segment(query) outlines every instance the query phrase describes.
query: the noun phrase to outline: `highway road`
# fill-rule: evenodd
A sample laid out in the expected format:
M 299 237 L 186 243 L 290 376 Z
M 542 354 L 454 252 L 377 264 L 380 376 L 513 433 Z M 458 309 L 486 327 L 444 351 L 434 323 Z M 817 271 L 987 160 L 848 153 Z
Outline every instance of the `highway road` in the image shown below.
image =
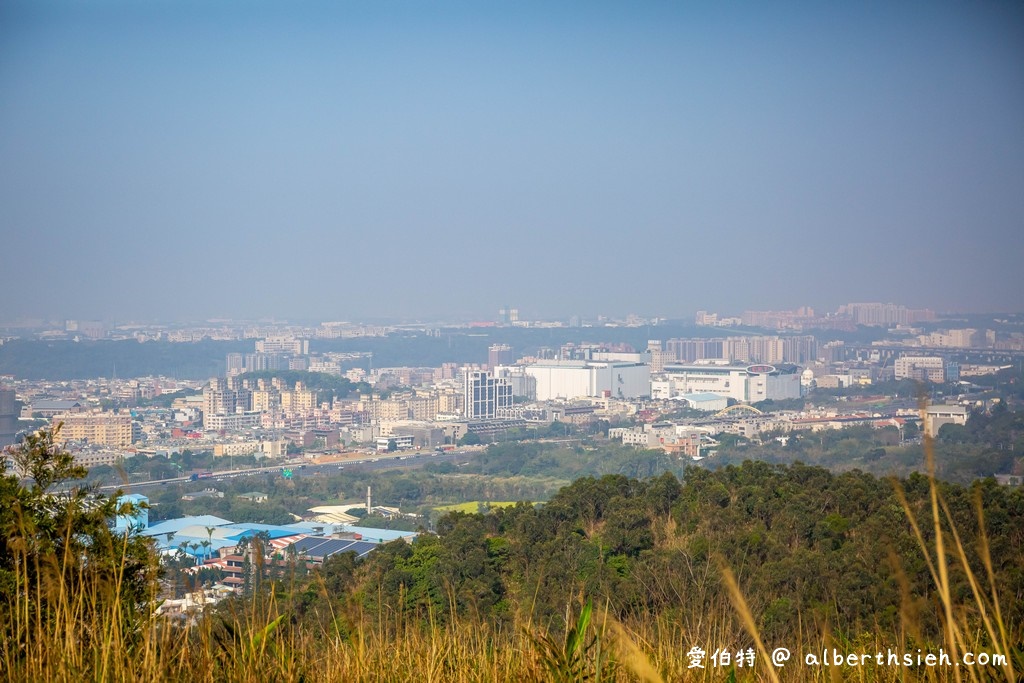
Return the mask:
M 359 472 L 421 467 L 429 463 L 453 462 L 457 464 L 466 462 L 480 454 L 483 449 L 461 449 L 442 453 L 431 451 L 410 451 L 405 453 L 381 455 L 367 455 L 364 459 L 350 460 L 319 464 L 300 461 L 264 467 L 213 471 L 212 476 L 194 481 L 198 484 L 208 484 L 231 479 L 269 474 L 280 475 L 283 469 L 291 470 L 293 477 L 303 477 L 336 474 L 340 471 Z M 190 477 L 178 477 L 167 479 L 125 483 L 100 487 L 101 492 L 109 493 L 120 489 L 134 493 L 138 493 L 168 485 L 193 482 Z

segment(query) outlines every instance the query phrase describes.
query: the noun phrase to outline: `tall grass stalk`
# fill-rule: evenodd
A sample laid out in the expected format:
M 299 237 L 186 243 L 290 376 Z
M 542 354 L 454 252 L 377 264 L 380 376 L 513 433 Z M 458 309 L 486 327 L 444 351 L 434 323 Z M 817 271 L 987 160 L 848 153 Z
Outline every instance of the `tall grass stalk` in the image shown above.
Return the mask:
M 936 473 L 934 437 L 927 432 L 924 437 L 924 451 L 929 490 L 930 509 L 934 535 L 935 557 L 933 561 L 929 546 L 916 521 L 915 515 L 900 485 L 895 482 L 896 491 L 933 578 L 943 610 L 944 647 L 949 650 L 951 659 L 958 659 L 960 654 L 976 647 L 984 647 L 1005 658 L 1005 664 L 999 668 L 1009 683 L 1018 681 L 1014 661 L 1014 652 L 1010 645 L 1000 609 L 980 496 L 974 500 L 979 531 L 979 554 L 987 575 L 990 590 L 991 608 L 987 605 L 988 599 L 981 590 L 947 503 L 940 494 Z M 976 609 L 980 622 L 977 626 L 969 622 L 965 609 L 968 605 L 958 606 L 952 594 L 949 576 L 949 562 L 951 557 L 962 568 L 970 586 L 973 602 L 969 607 Z M 976 637 L 968 641 L 967 634 L 980 628 L 984 630 L 987 640 Z M 981 680 L 979 670 L 973 667 L 965 669 L 972 680 Z M 943 519 L 954 547 L 947 553 Z M 920 406 L 922 424 L 926 424 L 926 405 L 923 399 Z M 961 668 L 953 667 L 953 676 L 956 681 L 962 680 Z

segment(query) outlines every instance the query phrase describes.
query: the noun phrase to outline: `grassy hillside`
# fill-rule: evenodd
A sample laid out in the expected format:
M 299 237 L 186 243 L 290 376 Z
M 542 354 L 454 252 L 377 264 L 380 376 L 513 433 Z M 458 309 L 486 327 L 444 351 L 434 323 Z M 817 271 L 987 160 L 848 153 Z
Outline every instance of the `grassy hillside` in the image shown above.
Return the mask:
M 28 487 L 11 476 L 0 478 L 0 669 L 7 680 L 469 681 L 574 680 L 1016 680 L 1024 668 L 1024 492 L 981 482 L 966 488 L 921 476 L 889 481 L 855 471 L 834 475 L 820 468 L 747 463 L 714 471 L 696 469 L 640 480 L 618 475 L 580 478 L 540 507 L 525 503 L 480 514 L 450 513 L 440 520 L 437 534 L 382 546 L 364 561 L 342 554 L 319 568 L 255 562 L 248 594 L 207 609 L 199 618 L 176 621 L 153 616 L 156 577 L 139 541 L 110 534 L 95 525 L 98 506 L 50 495 L 58 478 L 37 467 L 43 483 Z M 61 455 L 44 441 L 34 455 L 42 466 Z M 984 666 L 967 666 L 966 653 L 1002 658 Z M 950 656 L 950 666 L 929 666 L 916 656 Z M 794 658 L 780 668 L 770 658 L 786 647 Z M 808 658 L 843 658 L 837 666 Z

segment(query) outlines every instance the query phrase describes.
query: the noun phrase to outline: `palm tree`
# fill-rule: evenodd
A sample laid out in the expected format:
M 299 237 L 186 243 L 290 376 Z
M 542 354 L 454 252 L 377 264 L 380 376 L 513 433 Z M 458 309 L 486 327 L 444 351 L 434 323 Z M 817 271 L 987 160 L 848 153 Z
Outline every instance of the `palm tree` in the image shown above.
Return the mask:
M 206 526 L 205 528 L 208 534 L 208 538 L 209 542 L 208 545 L 212 546 L 212 533 L 214 532 L 215 528 L 215 527 L 210 526 Z
M 177 597 L 178 580 L 180 571 L 177 567 L 175 562 L 172 560 L 168 562 L 171 568 L 172 589 L 174 592 L 174 597 Z M 166 536 L 168 550 L 171 546 L 171 542 L 175 535 L 175 532 L 167 532 Z

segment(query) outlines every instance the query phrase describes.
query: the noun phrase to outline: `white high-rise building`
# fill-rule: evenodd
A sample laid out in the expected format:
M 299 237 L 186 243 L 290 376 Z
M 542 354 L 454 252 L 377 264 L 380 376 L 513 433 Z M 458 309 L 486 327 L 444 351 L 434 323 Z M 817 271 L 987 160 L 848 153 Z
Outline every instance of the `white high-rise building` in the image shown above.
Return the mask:
M 255 341 L 255 349 L 257 353 L 277 354 L 281 353 L 299 355 L 309 355 L 309 340 L 301 338 L 293 337 L 280 336 L 278 337 L 269 337 Z
M 492 419 L 496 417 L 498 409 L 511 407 L 513 403 L 513 390 L 511 382 L 505 378 L 495 377 L 491 372 L 483 371 L 471 371 L 466 373 L 464 394 L 465 416 L 470 419 Z

